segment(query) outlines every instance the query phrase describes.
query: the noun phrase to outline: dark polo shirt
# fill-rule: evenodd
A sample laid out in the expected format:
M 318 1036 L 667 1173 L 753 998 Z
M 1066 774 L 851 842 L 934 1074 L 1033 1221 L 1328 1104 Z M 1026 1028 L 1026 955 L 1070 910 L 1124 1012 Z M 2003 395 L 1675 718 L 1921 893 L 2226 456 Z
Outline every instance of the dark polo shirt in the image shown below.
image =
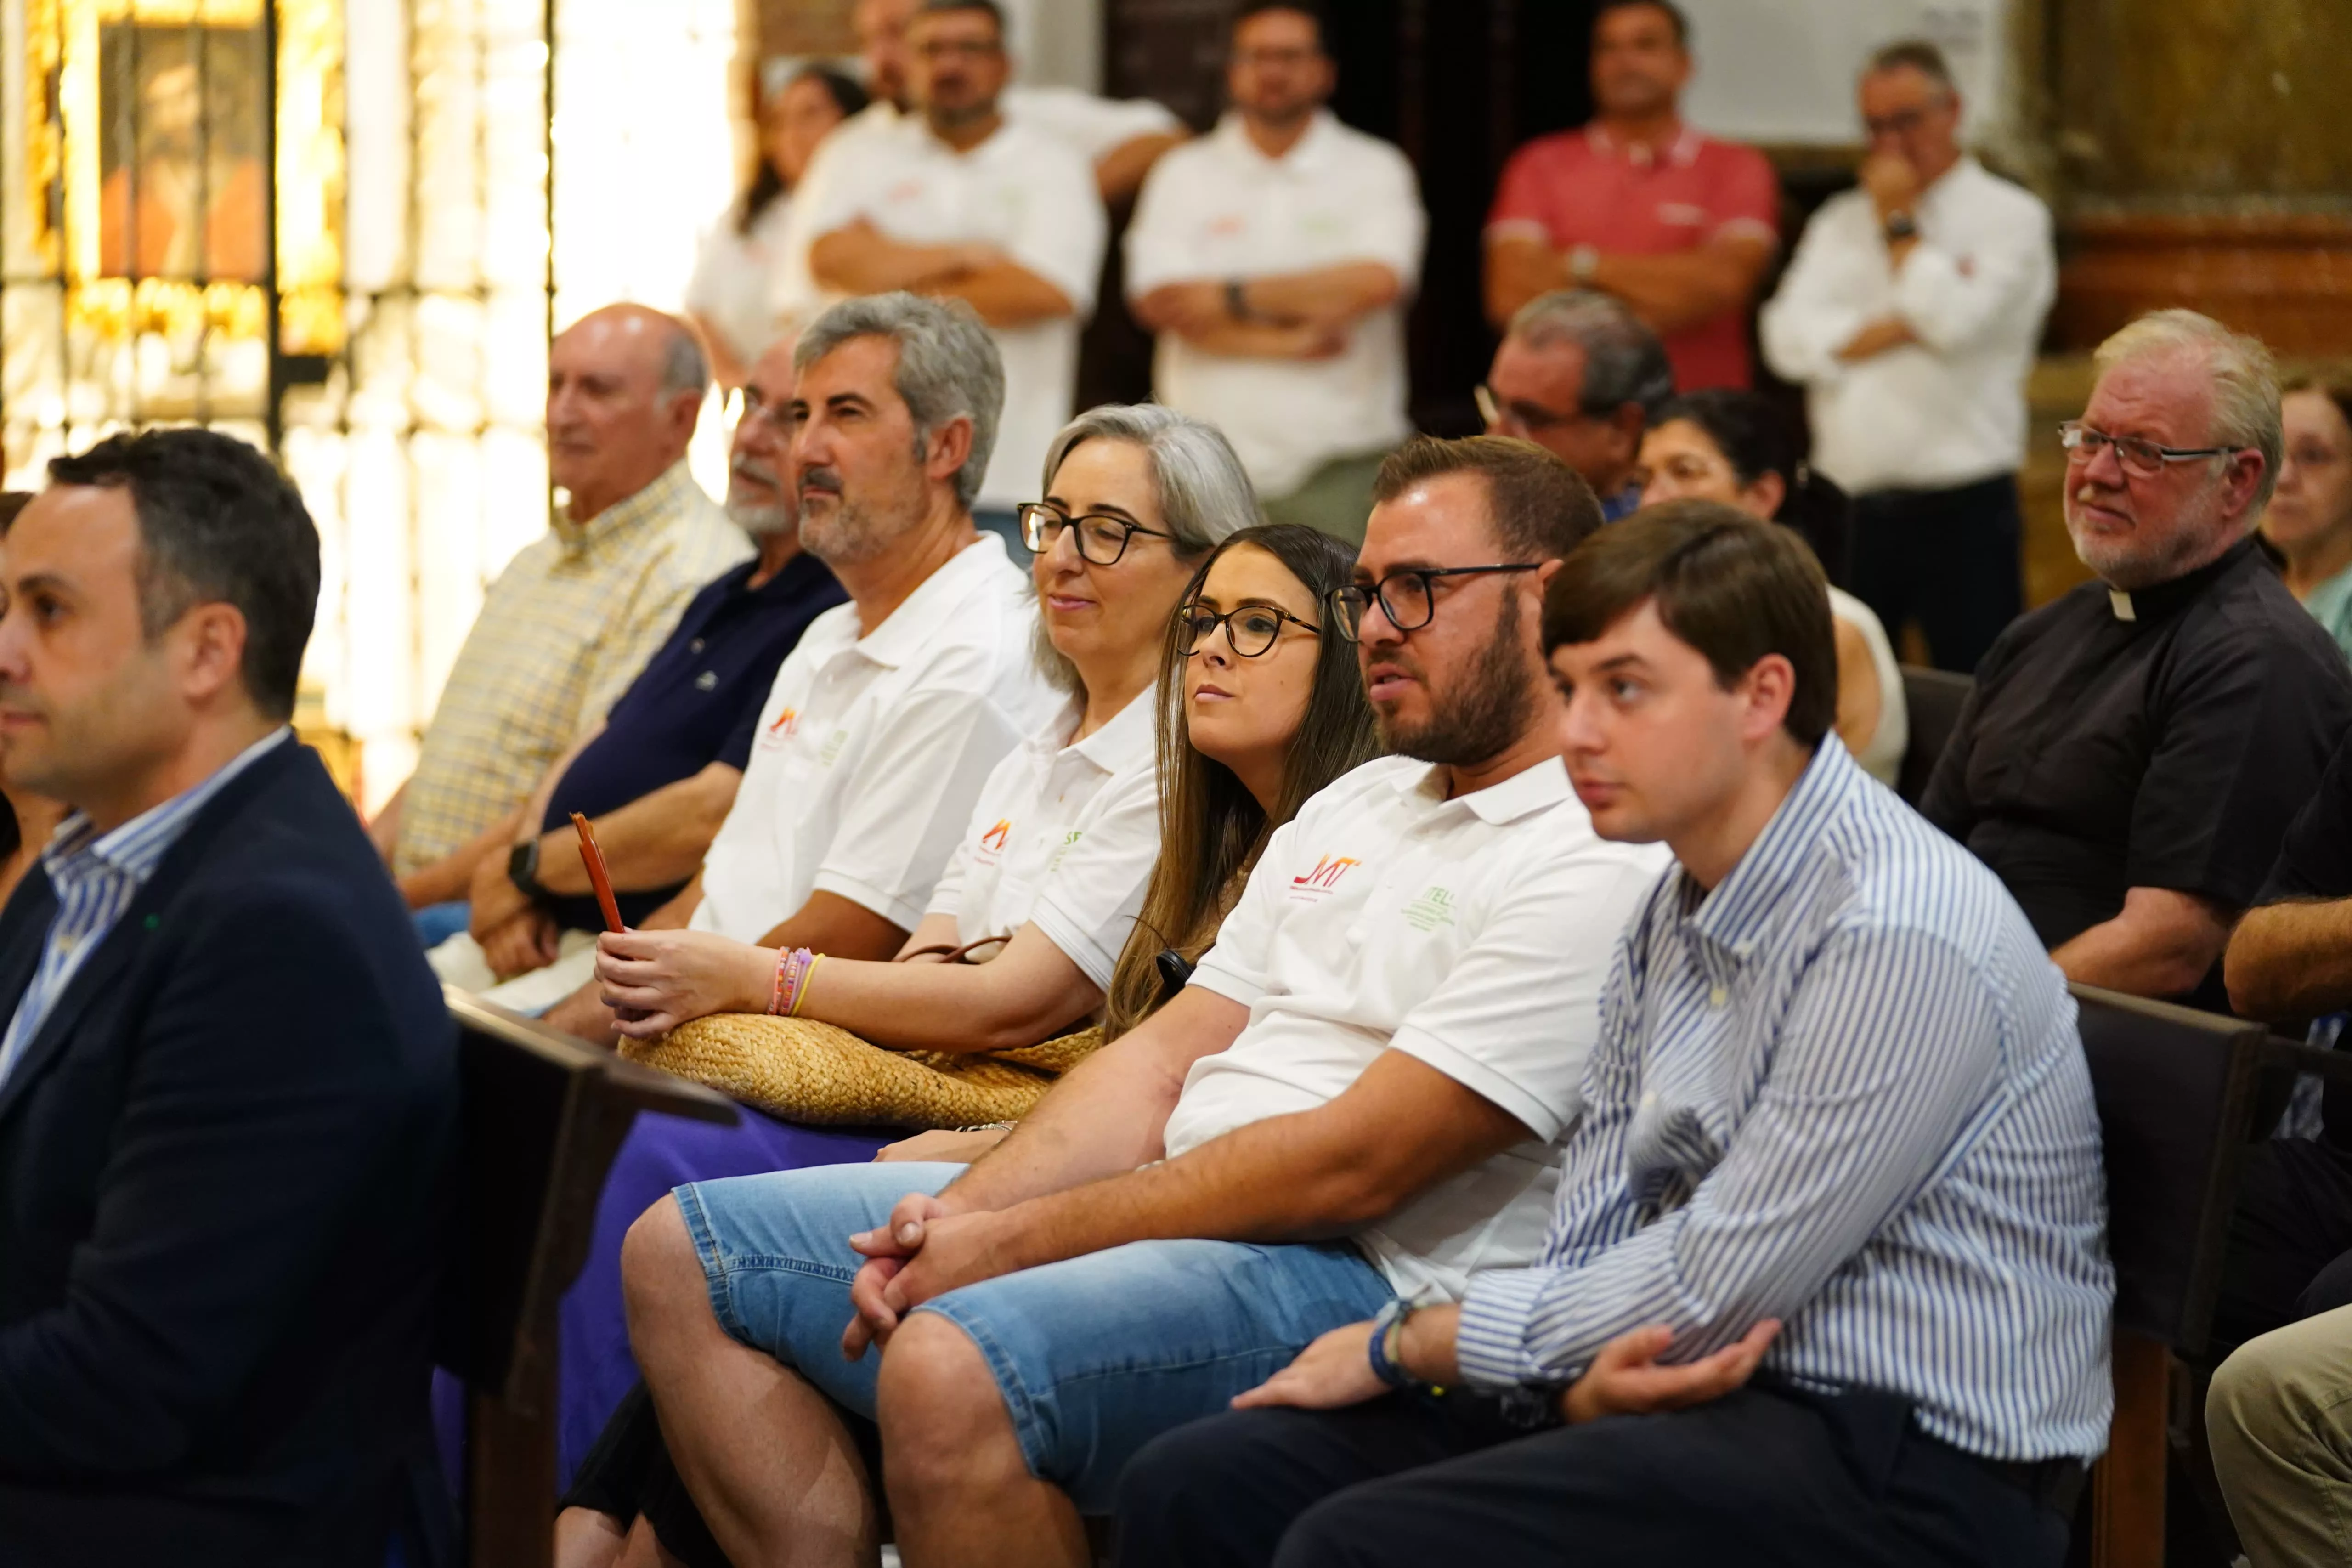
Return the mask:
M 750 757 L 759 714 L 781 665 L 814 618 L 847 598 L 827 566 L 803 552 L 756 590 L 747 587 L 757 560 L 737 566 L 702 589 L 689 604 L 672 635 L 612 709 L 604 730 L 568 767 L 553 792 L 542 831 L 565 828 L 573 811 L 595 818 L 720 762 L 740 771 Z M 601 930 L 604 921 L 593 896 L 556 900 L 553 912 L 567 929 Z M 634 925 L 680 891 L 682 885 L 617 896 L 623 919 Z
M 2172 582 L 2126 595 L 2092 582 L 2013 623 L 1990 651 L 1920 808 L 1997 872 L 2051 949 L 2121 912 L 2127 889 L 2147 886 L 2196 894 L 2234 912 L 2252 904 L 2277 858 L 2283 833 L 2311 796 L 2352 719 L 2352 668 L 2249 538 L 2207 566 Z M 2226 1013 L 2218 965 L 2184 1001 Z

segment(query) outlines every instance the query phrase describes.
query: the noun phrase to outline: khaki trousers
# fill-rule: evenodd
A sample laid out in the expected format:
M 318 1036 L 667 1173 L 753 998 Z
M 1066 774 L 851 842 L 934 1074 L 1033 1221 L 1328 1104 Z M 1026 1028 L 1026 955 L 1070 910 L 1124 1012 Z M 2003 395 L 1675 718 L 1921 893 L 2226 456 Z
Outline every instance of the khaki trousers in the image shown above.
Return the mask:
M 2215 1464 L 2233 1522 L 2254 1568 L 2290 1568 L 2352 1563 L 2352 1307 L 2303 1320 L 2245 1342 L 2225 1362 L 2213 1379 L 2207 1404 L 2207 1422 Z

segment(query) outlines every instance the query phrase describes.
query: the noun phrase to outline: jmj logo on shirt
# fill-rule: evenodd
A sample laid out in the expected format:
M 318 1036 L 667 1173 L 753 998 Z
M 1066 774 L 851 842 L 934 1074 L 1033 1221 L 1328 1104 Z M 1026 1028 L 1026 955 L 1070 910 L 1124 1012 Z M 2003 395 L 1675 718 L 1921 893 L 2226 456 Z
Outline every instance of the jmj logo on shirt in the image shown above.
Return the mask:
M 1012 825 L 1009 819 L 1000 818 L 993 826 L 982 834 L 976 847 L 974 857 L 981 864 L 992 864 L 1002 854 L 1007 844 Z
M 1357 858 L 1325 855 L 1309 873 L 1293 879 L 1293 896 L 1308 899 L 1318 899 L 1331 892 L 1346 871 L 1360 863 Z
M 1404 907 L 1402 914 L 1407 922 L 1424 932 L 1454 923 L 1454 896 L 1449 890 L 1433 884 Z

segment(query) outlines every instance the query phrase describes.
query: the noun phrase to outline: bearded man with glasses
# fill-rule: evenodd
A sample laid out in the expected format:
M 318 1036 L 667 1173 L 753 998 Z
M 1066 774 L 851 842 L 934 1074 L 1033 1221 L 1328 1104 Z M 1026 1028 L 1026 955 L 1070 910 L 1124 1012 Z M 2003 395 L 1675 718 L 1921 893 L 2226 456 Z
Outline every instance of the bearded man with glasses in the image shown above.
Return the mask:
M 2330 637 L 2298 605 L 2250 532 L 2271 489 L 2283 447 L 2280 392 L 2263 345 L 2189 310 L 2143 316 L 2099 347 L 2098 378 L 2082 418 L 2062 428 L 2067 453 L 2065 518 L 2078 555 L 2098 578 L 2017 622 L 1993 645 L 1920 808 L 2000 874 L 2070 980 L 2228 1012 L 2218 963 L 2233 924 L 2264 885 L 2287 825 L 2309 799 L 2352 716 L 2352 673 Z

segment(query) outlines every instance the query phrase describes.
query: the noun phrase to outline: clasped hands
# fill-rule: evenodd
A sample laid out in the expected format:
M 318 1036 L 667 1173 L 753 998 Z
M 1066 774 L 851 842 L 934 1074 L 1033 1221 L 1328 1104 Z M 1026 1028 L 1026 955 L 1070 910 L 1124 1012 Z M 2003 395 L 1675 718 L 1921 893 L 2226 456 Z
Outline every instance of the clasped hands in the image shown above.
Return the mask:
M 908 1313 L 924 1302 L 961 1288 L 1014 1271 L 1020 1266 L 1007 1254 L 1003 1215 L 992 1211 L 963 1211 L 946 1196 L 915 1193 L 901 1199 L 883 1226 L 849 1237 L 850 1247 L 867 1259 L 852 1281 L 851 1299 L 856 1314 L 845 1329 L 841 1343 L 845 1360 L 859 1361 L 870 1346 L 884 1346 Z
M 1662 1413 L 1711 1402 L 1746 1384 L 1781 1324 L 1765 1319 L 1738 1342 L 1698 1360 L 1676 1365 L 1659 1363 L 1673 1340 L 1672 1331 L 1656 1325 L 1633 1330 L 1605 1343 L 1583 1374 L 1558 1395 L 1561 1420 L 1572 1426 L 1608 1415 Z M 1390 1391 L 1371 1373 L 1368 1352 L 1372 1324 L 1364 1321 L 1326 1332 L 1265 1384 L 1233 1399 L 1235 1409 L 1286 1405 L 1310 1409 L 1337 1408 L 1366 1402 Z

